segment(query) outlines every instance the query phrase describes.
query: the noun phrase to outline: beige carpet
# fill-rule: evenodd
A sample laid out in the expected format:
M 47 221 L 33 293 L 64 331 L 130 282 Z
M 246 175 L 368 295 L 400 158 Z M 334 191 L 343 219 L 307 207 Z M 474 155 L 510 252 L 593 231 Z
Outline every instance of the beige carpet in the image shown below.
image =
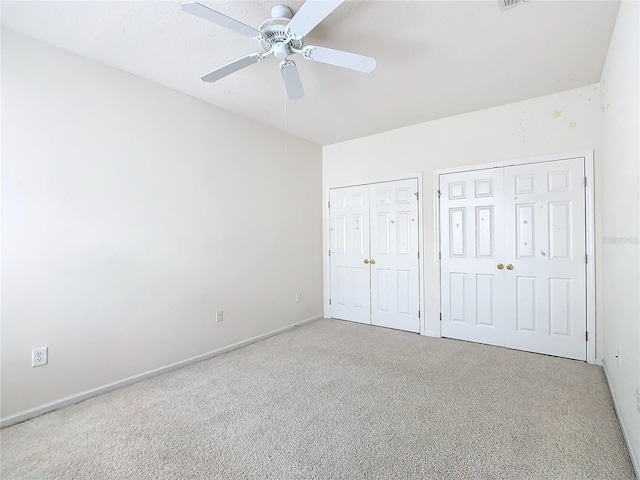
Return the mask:
M 406 479 L 635 479 L 601 368 L 580 362 L 451 340 L 427 338 L 408 333 L 332 320 L 320 320 L 264 341 L 2 430 L 1 479 L 240 479 L 363 478 Z

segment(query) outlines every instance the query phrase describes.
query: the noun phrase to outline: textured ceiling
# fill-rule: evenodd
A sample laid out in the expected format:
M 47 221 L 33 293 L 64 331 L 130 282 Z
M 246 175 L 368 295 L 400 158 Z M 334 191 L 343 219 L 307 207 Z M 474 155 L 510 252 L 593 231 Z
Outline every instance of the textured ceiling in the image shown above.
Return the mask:
M 1 1 L 2 24 L 28 35 L 286 131 L 322 146 L 426 121 L 544 95 L 599 82 L 618 8 L 619 1 L 555 1 L 533 0 L 501 13 L 495 1 L 470 1 L 346 1 L 305 38 L 305 43 L 340 49 L 375 57 L 378 67 L 370 75 L 312 62 L 295 55 L 307 97 L 297 101 L 286 101 L 277 60 L 271 57 L 212 84 L 202 82 L 198 76 L 248 53 L 259 51 L 255 42 L 233 32 L 180 11 L 180 1 Z M 275 2 L 203 1 L 206 5 L 257 28 Z M 290 0 L 288 4 L 295 12 L 303 2 Z

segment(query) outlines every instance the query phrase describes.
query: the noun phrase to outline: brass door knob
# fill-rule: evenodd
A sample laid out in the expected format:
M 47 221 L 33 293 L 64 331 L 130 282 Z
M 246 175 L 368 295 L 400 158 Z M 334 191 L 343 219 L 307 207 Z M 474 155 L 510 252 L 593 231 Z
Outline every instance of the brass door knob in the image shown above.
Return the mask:
M 372 258 L 370 262 L 372 265 L 376 263 L 377 262 L 373 259 Z
M 506 268 L 508 269 L 506 270 L 513 270 L 514 268 L 512 264 L 508 264 Z
M 365 264 L 369 264 L 370 263 L 368 259 L 365 259 L 364 262 Z
M 501 263 L 500 262 L 497 266 L 498 269 L 500 270 L 504 269 L 504 265 Z

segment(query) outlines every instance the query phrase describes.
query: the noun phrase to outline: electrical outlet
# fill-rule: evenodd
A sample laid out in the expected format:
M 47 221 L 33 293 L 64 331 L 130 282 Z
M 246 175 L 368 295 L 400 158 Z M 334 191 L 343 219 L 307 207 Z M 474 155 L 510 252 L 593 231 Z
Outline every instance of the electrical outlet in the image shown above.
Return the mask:
M 295 295 L 295 300 L 296 302 L 300 302 L 301 300 L 301 292 L 297 292 Z
M 223 321 L 223 311 L 221 310 L 216 312 L 216 322 L 218 323 Z
M 32 350 L 32 367 L 35 367 L 45 365 L 48 363 L 48 347 L 37 348 Z
M 620 351 L 618 350 L 615 356 L 617 363 L 617 367 L 620 367 Z
M 637 386 L 636 389 L 636 394 L 637 410 L 639 414 L 640 412 L 640 386 Z

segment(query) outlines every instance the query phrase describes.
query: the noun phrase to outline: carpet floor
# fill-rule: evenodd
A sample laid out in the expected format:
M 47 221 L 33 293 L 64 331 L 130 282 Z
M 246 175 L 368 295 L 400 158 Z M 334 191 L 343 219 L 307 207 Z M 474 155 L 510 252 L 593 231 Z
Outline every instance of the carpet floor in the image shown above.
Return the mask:
M 243 348 L 86 401 L 1 430 L 1 479 L 312 479 L 634 479 L 634 473 L 601 368 L 576 361 L 453 340 L 428 338 L 404 332 L 327 319 L 302 326 Z

